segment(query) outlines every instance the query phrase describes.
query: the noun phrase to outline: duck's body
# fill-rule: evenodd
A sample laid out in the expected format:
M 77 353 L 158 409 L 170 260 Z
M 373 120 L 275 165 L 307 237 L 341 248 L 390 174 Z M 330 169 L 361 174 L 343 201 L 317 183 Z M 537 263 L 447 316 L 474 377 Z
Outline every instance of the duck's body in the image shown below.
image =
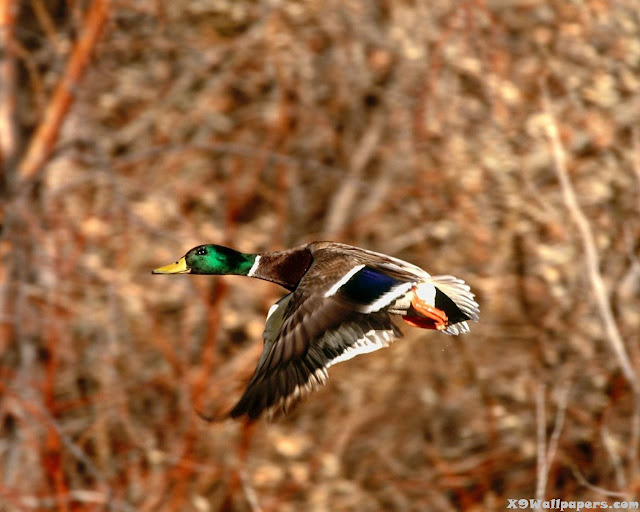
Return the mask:
M 257 254 L 244 254 L 221 246 L 207 245 L 194 248 L 177 263 L 156 269 L 154 273 L 234 274 L 258 278 L 277 283 L 291 291 L 270 308 L 263 335 L 264 348 L 254 374 L 243 396 L 230 413 L 232 417 L 248 416 L 255 420 L 262 412 L 286 408 L 299 397 L 323 383 L 328 377 L 327 370 L 331 365 L 386 346 L 403 335 L 390 317 L 398 316 L 412 326 L 438 330 L 455 335 L 469 331 L 467 320 L 478 320 L 479 308 L 470 289 L 463 281 L 451 276 L 431 276 L 420 268 L 405 261 L 382 254 L 334 242 L 314 242 L 280 252 Z

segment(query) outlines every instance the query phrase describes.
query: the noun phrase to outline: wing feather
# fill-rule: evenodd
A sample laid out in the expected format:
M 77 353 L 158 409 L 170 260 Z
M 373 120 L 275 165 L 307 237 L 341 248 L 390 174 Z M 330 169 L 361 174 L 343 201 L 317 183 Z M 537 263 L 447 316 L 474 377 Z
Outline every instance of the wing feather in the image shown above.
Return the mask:
M 320 293 L 310 294 L 297 289 L 278 303 L 278 308 L 284 308 L 284 313 L 274 312 L 268 319 L 264 334 L 265 346 L 258 366 L 244 394 L 231 412 L 232 417 L 247 415 L 251 418 L 256 418 L 266 410 L 272 412 L 288 407 L 291 403 L 324 383 L 328 377 L 327 368 L 362 353 L 370 352 L 386 346 L 394 339 L 402 335 L 386 313 L 364 314 L 353 310 L 337 298 L 326 298 Z M 276 326 L 271 322 L 280 322 L 280 328 L 276 333 Z

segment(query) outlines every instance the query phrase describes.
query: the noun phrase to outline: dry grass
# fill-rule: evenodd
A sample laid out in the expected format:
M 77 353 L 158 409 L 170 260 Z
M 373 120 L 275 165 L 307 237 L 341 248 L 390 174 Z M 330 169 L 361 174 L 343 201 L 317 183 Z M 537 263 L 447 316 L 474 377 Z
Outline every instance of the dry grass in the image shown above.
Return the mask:
M 0 1 L 0 144 L 2 229 L 0 251 L 0 510 L 264 510 L 505 510 L 508 498 L 537 497 L 612 501 L 639 496 L 640 401 L 636 398 L 640 321 L 640 18 L 635 0 L 562 2 L 524 1 L 271 1 Z M 481 322 L 461 339 L 413 329 L 395 346 L 332 368 L 330 382 L 280 423 L 260 423 L 252 433 L 235 423 L 209 424 L 201 418 L 229 397 L 258 358 L 264 315 L 282 291 L 274 285 L 241 278 L 152 277 L 149 271 L 202 242 L 224 243 L 246 251 L 272 250 L 316 239 L 335 239 L 412 260 L 433 273 L 453 273 L 470 282 L 482 307 Z M 54 110 L 64 91 L 71 110 Z

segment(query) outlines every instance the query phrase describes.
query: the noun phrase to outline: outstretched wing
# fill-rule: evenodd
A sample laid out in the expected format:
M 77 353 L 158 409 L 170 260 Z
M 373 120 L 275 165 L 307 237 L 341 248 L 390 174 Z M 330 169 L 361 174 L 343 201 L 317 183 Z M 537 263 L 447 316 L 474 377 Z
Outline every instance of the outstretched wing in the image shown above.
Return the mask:
M 285 409 L 294 401 L 325 382 L 328 376 L 327 369 L 332 365 L 349 359 L 359 354 L 370 352 L 389 345 L 392 341 L 402 335 L 387 313 L 364 314 L 353 309 L 352 305 L 338 297 L 326 297 L 316 289 L 312 292 L 299 288 L 275 304 L 270 311 L 263 336 L 265 342 L 264 349 L 254 374 L 243 396 L 231 412 L 231 416 L 235 418 L 246 414 L 252 419 L 257 418 L 265 409 L 271 412 L 281 409 Z

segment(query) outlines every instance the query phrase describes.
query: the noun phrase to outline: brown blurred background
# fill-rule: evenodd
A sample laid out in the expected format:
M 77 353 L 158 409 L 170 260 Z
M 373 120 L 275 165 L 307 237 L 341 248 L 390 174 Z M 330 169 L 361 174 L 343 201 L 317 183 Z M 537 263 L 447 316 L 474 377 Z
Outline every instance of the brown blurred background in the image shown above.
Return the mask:
M 237 511 L 404 511 L 505 510 L 508 497 L 622 501 L 640 495 L 640 410 L 636 372 L 640 371 L 640 13 L 637 0 L 303 1 L 167 0 L 0 0 L 0 134 L 2 213 L 0 288 L 0 510 Z M 236 423 L 211 424 L 199 417 L 227 398 L 258 359 L 265 312 L 284 292 L 274 285 L 240 277 L 151 276 L 150 269 L 171 262 L 199 243 L 221 243 L 246 251 L 270 251 L 318 239 L 339 240 L 406 259 L 434 273 L 450 273 L 465 279 L 478 295 L 482 321 L 458 339 L 412 328 L 394 346 L 331 368 L 329 382 L 282 421 L 260 423 L 252 434 Z

